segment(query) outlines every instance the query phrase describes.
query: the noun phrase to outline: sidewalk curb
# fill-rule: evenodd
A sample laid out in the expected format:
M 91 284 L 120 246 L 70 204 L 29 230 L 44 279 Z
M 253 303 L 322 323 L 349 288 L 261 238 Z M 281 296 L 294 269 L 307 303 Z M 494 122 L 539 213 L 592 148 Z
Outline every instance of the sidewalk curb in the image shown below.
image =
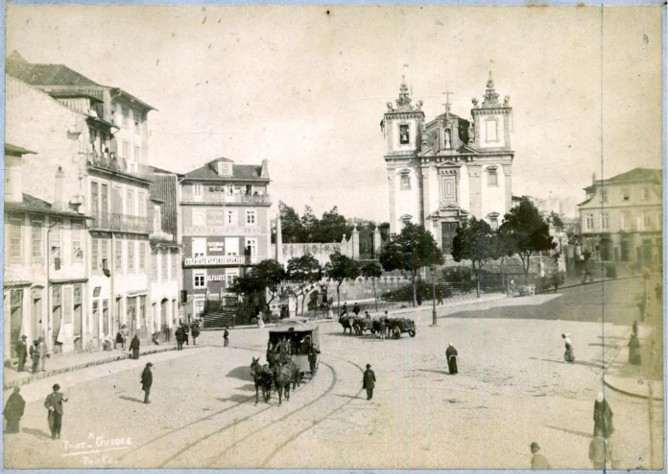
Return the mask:
M 111 356 L 107 358 L 78 364 L 71 366 L 38 373 L 28 377 L 3 384 L 3 390 L 7 390 L 29 384 L 36 381 L 49 377 L 95 366 L 116 362 L 130 358 L 129 353 L 123 353 L 115 356 Z M 157 348 L 148 350 L 144 352 L 140 352 L 140 356 L 148 355 L 176 350 L 176 346 L 165 348 Z M 195 349 L 208 346 L 201 345 L 199 346 L 187 346 L 183 349 Z
M 604 373 L 603 377 L 603 381 L 604 385 L 616 392 L 632 397 L 642 399 L 649 399 L 648 395 L 644 395 L 626 390 L 620 388 L 613 385 L 608 379 Z M 655 396 L 651 398 L 654 401 L 662 401 L 664 397 L 657 397 Z

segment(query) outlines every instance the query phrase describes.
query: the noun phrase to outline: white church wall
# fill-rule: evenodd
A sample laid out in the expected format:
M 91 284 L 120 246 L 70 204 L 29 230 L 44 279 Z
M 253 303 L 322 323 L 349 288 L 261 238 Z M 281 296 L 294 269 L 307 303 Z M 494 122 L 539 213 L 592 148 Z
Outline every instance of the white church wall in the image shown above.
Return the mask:
M 402 217 L 410 214 L 412 223 L 419 223 L 418 195 L 419 191 L 418 178 L 414 169 L 406 166 L 397 168 L 394 172 L 395 205 L 396 213 L 395 218 L 397 232 L 400 232 L 402 225 Z M 407 171 L 410 181 L 410 189 L 402 189 L 401 176 Z
M 499 214 L 499 224 L 505 212 L 505 180 L 501 163 L 482 166 L 482 197 L 481 216 L 475 217 L 487 219 L 488 214 L 495 212 Z M 497 186 L 489 186 L 489 176 L 488 169 L 491 167 L 496 168 L 497 176 Z
M 468 167 L 464 164 L 460 169 L 459 177 L 458 196 L 458 201 L 459 205 L 463 210 L 470 211 L 470 183 L 468 171 Z

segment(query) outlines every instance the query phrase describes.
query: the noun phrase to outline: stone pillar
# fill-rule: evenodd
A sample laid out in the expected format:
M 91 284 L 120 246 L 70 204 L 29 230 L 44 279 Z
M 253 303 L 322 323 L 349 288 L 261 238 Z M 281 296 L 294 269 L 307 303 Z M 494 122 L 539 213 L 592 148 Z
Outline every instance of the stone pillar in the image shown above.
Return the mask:
M 373 255 L 376 259 L 380 255 L 382 244 L 382 237 L 380 231 L 378 227 L 375 227 L 373 237 Z
M 283 253 L 282 230 L 282 224 L 281 222 L 280 211 L 276 218 L 276 251 L 274 256 L 277 262 L 283 264 Z
M 426 227 L 427 226 L 426 217 L 433 211 L 430 209 L 429 186 L 429 182 L 430 166 L 429 165 L 425 166 L 422 166 L 420 170 L 421 171 L 422 187 L 422 194 L 420 214 L 421 224 Z
M 481 214 L 482 210 L 482 193 L 481 170 L 481 165 L 477 164 L 470 164 L 467 166 L 469 177 L 469 193 L 470 213 L 478 219 L 482 218 Z
M 505 204 L 505 212 L 508 212 L 512 206 L 512 164 L 503 164 L 502 167 L 504 176 Z
M 359 232 L 355 224 L 353 229 L 350 241 L 351 251 L 351 259 L 355 260 L 359 259 Z

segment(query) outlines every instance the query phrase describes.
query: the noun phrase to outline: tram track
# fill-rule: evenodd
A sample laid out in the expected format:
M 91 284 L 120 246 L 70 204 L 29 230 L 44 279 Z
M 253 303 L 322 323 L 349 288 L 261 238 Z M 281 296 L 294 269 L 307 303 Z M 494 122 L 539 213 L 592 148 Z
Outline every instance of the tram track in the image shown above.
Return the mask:
M 336 388 L 339 378 L 336 368 L 321 360 L 320 364 L 326 367 L 332 373 L 332 380 L 325 390 L 310 401 L 278 418 L 260 426 L 209 458 L 205 467 L 211 467 L 232 450 L 258 434 L 279 424 L 301 413 L 325 398 Z M 216 417 L 244 407 L 254 400 L 255 395 L 250 395 L 245 399 L 207 416 L 190 422 L 145 442 L 130 451 L 124 453 L 118 459 L 119 463 L 127 459 L 134 454 L 162 441 L 184 433 L 192 427 L 213 421 Z M 210 432 L 188 443 L 155 466 L 159 468 L 164 468 L 192 449 L 213 438 L 224 434 L 242 423 L 253 419 L 277 406 L 270 404 L 225 424 L 220 428 Z M 355 398 L 351 398 L 341 405 L 315 420 L 308 426 L 291 435 L 275 447 L 262 461 L 257 467 L 264 467 L 287 446 L 308 431 L 347 406 Z M 250 346 L 234 345 L 229 348 L 253 352 L 261 351 L 262 346 Z M 362 372 L 362 367 L 355 363 L 344 358 L 329 354 L 328 357 L 344 361 Z M 355 395 L 356 398 L 362 390 L 361 388 Z

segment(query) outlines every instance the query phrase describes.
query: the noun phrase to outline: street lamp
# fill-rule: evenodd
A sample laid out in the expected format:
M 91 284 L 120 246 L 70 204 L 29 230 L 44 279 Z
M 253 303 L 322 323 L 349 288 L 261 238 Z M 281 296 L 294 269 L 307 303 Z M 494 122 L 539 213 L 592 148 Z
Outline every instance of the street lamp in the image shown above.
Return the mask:
M 437 326 L 436 300 L 435 283 L 435 274 L 434 265 L 432 264 L 430 268 L 432 280 L 432 326 Z

